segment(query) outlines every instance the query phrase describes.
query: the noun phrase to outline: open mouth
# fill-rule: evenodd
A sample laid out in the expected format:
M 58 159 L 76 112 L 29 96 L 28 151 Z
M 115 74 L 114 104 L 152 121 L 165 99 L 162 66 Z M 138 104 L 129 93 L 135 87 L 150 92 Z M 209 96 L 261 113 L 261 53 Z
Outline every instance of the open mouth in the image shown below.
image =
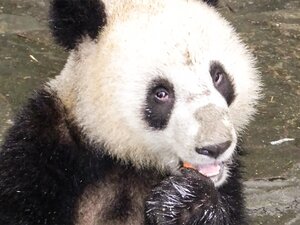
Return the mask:
M 214 180 L 218 180 L 218 177 L 222 177 L 221 176 L 224 170 L 224 164 L 221 162 L 216 162 L 209 164 L 205 164 L 193 165 L 189 163 L 184 162 L 183 165 L 183 167 L 187 168 L 191 168 L 196 170 L 203 175 L 210 178 Z

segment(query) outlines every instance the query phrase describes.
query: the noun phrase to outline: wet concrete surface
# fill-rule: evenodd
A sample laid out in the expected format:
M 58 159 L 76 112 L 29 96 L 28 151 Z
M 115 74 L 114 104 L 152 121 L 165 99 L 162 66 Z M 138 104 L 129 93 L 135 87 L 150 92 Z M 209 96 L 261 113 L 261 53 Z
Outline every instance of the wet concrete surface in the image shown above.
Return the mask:
M 293 225 L 300 225 L 300 72 L 300 1 L 286 0 L 254 0 L 250 1 L 236 0 L 230 0 L 222 10 L 226 16 L 237 28 L 242 38 L 249 46 L 257 58 L 263 81 L 265 85 L 264 90 L 264 98 L 259 105 L 259 114 L 244 135 L 244 146 L 248 154 L 245 160 L 247 205 L 252 219 L 252 224 L 272 225 L 276 224 Z M 272 141 L 280 140 L 288 137 L 290 141 L 279 144 L 271 144 Z
M 245 190 L 247 198 L 247 206 L 252 224 L 275 225 L 300 225 L 300 219 L 300 0 L 222 0 L 220 11 L 236 27 L 242 38 L 257 57 L 264 84 L 264 97 L 259 106 L 259 113 L 243 136 L 243 145 L 247 152 L 245 159 Z M 67 55 L 64 51 L 53 43 L 47 27 L 47 10 L 49 5 L 48 0 L 0 0 L 0 142 L 2 141 L 4 132 L 12 123 L 11 119 L 13 115 L 32 92 L 50 78 L 59 73 L 65 62 Z M 270 143 L 289 137 L 289 141 L 281 143 Z

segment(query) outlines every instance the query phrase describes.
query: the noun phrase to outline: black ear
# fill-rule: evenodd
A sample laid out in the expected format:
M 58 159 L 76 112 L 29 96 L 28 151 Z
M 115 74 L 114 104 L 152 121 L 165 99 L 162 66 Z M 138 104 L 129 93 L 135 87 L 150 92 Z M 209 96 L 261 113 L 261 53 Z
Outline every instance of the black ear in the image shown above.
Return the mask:
M 58 43 L 64 47 L 69 50 L 74 49 L 78 43 L 80 43 L 83 37 L 88 35 L 92 39 L 97 38 L 98 34 L 101 29 L 106 23 L 106 16 L 104 3 L 100 0 L 52 0 L 51 4 L 50 13 L 50 27 L 52 31 L 54 37 Z
M 218 5 L 219 0 L 202 0 L 205 2 L 209 5 L 216 6 Z

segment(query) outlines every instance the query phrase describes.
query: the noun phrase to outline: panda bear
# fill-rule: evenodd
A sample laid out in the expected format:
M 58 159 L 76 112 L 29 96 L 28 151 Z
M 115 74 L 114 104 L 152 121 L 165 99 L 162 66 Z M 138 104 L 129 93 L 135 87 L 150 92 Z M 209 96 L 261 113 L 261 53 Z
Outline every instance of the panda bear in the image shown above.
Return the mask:
M 247 225 L 242 190 L 238 141 L 240 135 L 254 114 L 260 95 L 260 80 L 254 58 L 231 26 L 216 10 L 217 0 L 51 0 L 50 25 L 56 41 L 71 53 L 61 74 L 46 84 L 31 97 L 16 117 L 13 125 L 8 132 L 0 154 L 0 225 L 6 225 L 184 225 Z

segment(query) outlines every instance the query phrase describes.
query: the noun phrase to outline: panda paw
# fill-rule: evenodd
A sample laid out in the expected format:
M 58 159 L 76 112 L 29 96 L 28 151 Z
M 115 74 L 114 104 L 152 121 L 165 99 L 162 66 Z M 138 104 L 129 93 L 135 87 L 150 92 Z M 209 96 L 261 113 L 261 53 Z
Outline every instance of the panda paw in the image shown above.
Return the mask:
M 221 225 L 229 224 L 226 217 L 226 208 L 222 202 L 222 199 L 211 180 L 193 169 L 182 169 L 180 176 L 171 176 L 162 181 L 159 185 L 152 190 L 151 193 L 146 202 L 146 219 L 148 224 L 155 225 L 200 224 L 212 224 Z

